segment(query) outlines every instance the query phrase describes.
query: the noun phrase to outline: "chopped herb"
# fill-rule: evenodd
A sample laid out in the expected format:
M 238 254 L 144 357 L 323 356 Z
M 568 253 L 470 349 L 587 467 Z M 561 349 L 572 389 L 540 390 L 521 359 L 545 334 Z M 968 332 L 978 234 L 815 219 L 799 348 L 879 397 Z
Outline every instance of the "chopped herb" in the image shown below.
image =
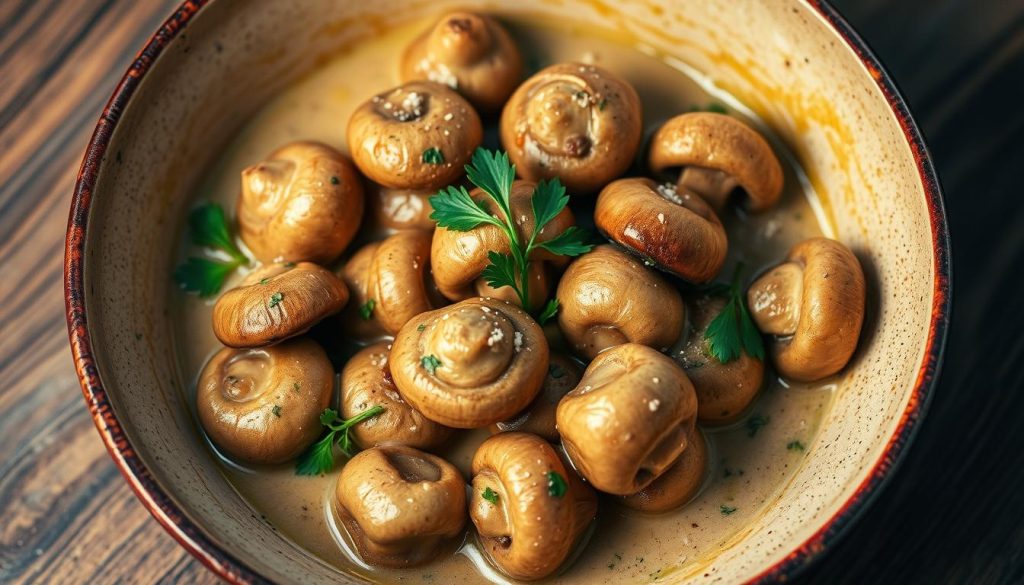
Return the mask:
M 489 486 L 482 491 L 482 498 L 494 505 L 498 505 L 499 498 L 498 493 L 492 490 Z
M 598 110 L 603 111 L 606 107 L 608 102 L 607 98 L 602 98 L 598 105 Z
M 340 184 L 340 180 L 339 177 L 335 176 L 331 176 L 330 178 L 330 182 L 332 185 L 336 185 Z
M 374 310 L 377 302 L 373 299 L 369 299 L 359 308 L 359 312 L 363 320 L 367 320 L 371 319 Z
M 417 326 L 417 331 L 421 332 L 425 330 L 426 326 L 424 323 L 422 323 Z
M 759 414 L 755 414 L 747 420 L 746 425 L 748 437 L 754 437 L 762 427 L 766 426 L 769 422 L 770 418 Z
M 270 282 L 271 279 L 269 278 L 264 278 L 259 281 L 259 283 L 260 285 L 264 285 Z
M 325 474 L 333 469 L 335 464 L 334 447 L 336 443 L 347 458 L 353 457 L 357 449 L 348 433 L 353 426 L 380 414 L 385 410 L 383 406 L 377 405 L 356 415 L 349 419 L 341 419 L 336 411 L 329 408 L 324 410 L 320 416 L 320 423 L 329 430 L 327 434 L 303 453 L 296 462 L 296 474 L 309 476 Z
M 289 268 L 294 268 L 296 265 L 296 263 L 291 261 L 286 261 L 282 263 L 284 267 Z
M 275 404 L 272 409 L 272 414 L 276 417 L 280 418 L 281 416 L 281 408 L 280 406 Z
M 444 156 L 441 150 L 435 147 L 431 147 L 423 151 L 422 156 L 422 161 L 428 164 L 439 165 L 445 162 Z
M 743 264 L 738 264 L 734 272 L 732 282 L 728 289 L 728 301 L 721 311 L 706 328 L 704 335 L 707 352 L 721 363 L 727 363 L 739 358 L 743 352 L 754 359 L 764 360 L 764 347 L 761 335 L 754 324 L 748 310 L 740 279 Z
M 556 364 L 551 364 L 549 367 L 549 376 L 554 379 L 560 379 L 566 374 L 565 370 Z
M 805 451 L 805 445 L 801 441 L 797 440 L 792 440 L 787 445 L 787 449 L 791 451 Z
M 732 514 L 737 511 L 737 507 L 731 507 L 724 504 L 720 505 L 720 513 L 727 516 Z
M 436 356 L 432 355 L 428 355 L 421 358 L 421 364 L 429 373 L 433 375 L 436 371 L 437 368 L 441 366 L 441 362 Z
M 564 478 L 557 471 L 550 471 L 546 474 L 548 481 L 548 492 L 550 496 L 561 498 L 566 494 L 568 487 Z
M 284 295 L 280 292 L 276 292 L 271 295 L 269 300 L 268 307 L 273 308 L 280 304 L 282 302 Z
M 690 108 L 690 112 L 699 112 L 703 111 L 713 113 L 724 114 L 728 114 L 727 108 L 719 102 L 710 102 L 703 106 L 697 105 L 692 105 Z
M 543 325 L 557 314 L 560 307 L 559 302 L 557 298 L 553 298 L 548 301 L 538 318 L 538 322 Z
M 293 384 L 293 391 L 297 393 L 300 393 L 301 390 L 300 383 L 296 382 L 294 383 Z
M 198 293 L 200 297 L 210 297 L 219 292 L 228 276 L 237 268 L 248 264 L 248 260 L 235 243 L 230 233 L 228 222 L 223 209 L 219 204 L 207 203 L 193 210 L 190 214 L 188 223 L 191 242 L 197 245 L 222 251 L 231 258 L 227 261 L 216 260 L 203 257 L 190 257 L 175 270 L 174 277 L 184 291 Z

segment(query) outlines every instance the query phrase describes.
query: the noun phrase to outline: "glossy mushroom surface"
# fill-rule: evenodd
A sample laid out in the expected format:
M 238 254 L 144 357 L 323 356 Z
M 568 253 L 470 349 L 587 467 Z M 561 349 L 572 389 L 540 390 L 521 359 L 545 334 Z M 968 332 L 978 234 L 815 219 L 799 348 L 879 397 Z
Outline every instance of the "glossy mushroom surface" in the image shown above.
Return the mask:
M 417 229 L 432 231 L 436 224 L 430 217 L 433 210 L 429 202 L 429 197 L 435 194 L 435 190 L 409 189 L 394 189 L 374 184 L 367 189 L 367 203 L 372 224 L 376 228 L 388 234 L 398 230 Z
M 365 308 L 359 318 L 368 316 L 379 324 L 385 332 L 395 335 L 410 318 L 433 308 L 430 289 L 434 286 L 429 276 L 431 233 L 420 230 L 405 230 L 390 236 L 382 241 L 371 244 L 373 251 L 366 265 L 365 288 L 365 298 L 360 306 Z
M 372 242 L 363 246 L 351 256 L 337 273 L 346 285 L 350 294 L 350 298 L 344 309 L 337 317 L 344 334 L 363 339 L 373 339 L 386 334 L 380 323 L 373 318 L 373 312 L 367 311 L 369 266 L 380 242 Z
M 592 193 L 622 174 L 631 164 L 640 142 L 642 127 L 642 107 L 637 93 L 629 83 L 607 70 L 593 65 L 571 62 L 549 66 L 526 80 L 514 93 L 503 110 L 500 128 L 502 144 L 523 179 L 534 181 L 558 176 L 571 194 Z
M 556 426 L 555 413 L 559 401 L 578 384 L 582 371 L 575 361 L 564 355 L 554 353 L 550 355 L 548 371 L 540 392 L 527 408 L 510 419 L 495 423 L 490 426 L 491 433 L 518 431 L 537 435 L 553 443 L 557 443 L 560 439 Z
M 621 501 L 626 507 L 648 513 L 664 513 L 677 508 L 687 503 L 697 494 L 707 475 L 708 467 L 708 452 L 707 441 L 699 429 L 694 428 L 688 440 L 688 446 L 672 466 L 658 478 L 641 491 L 628 496 L 622 497 Z
M 199 420 L 207 435 L 217 448 L 233 459 L 256 464 L 277 464 L 293 459 L 317 439 L 322 429 L 319 418 L 322 411 L 328 407 L 333 391 L 334 374 L 331 363 L 323 349 L 311 339 L 299 338 L 265 348 L 255 349 L 224 348 L 215 354 L 204 367 L 197 384 L 196 407 Z
M 642 490 L 666 471 L 686 449 L 696 421 L 697 399 L 692 385 L 682 369 L 670 358 L 644 345 L 631 343 L 614 347 L 600 354 L 590 363 L 577 387 L 560 402 L 556 412 L 557 423 L 563 446 L 575 469 L 598 490 L 617 495 L 630 495 Z

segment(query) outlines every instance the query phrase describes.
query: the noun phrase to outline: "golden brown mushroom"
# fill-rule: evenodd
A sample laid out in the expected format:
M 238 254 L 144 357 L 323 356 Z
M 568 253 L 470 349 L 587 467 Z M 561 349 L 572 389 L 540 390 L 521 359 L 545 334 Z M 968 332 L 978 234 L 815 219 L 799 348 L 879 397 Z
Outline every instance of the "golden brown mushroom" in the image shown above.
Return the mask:
M 718 273 L 724 263 L 728 249 L 727 235 L 717 215 L 700 197 L 678 192 L 670 185 L 657 185 L 654 181 L 644 178 L 629 178 L 615 181 L 603 189 L 597 200 L 594 218 L 596 225 L 601 232 L 648 262 L 694 283 L 709 283 Z
M 299 338 L 266 348 L 244 349 L 224 348 L 213 356 L 203 369 L 197 387 L 196 406 L 199 419 L 206 433 L 216 447 L 232 458 L 256 464 L 272 464 L 285 462 L 297 456 L 318 438 L 322 428 L 318 417 L 328 405 L 333 391 L 334 373 L 327 355 L 319 345 L 307 338 Z
M 456 11 L 444 15 L 436 25 L 413 41 L 404 52 L 401 62 L 401 76 L 403 81 L 425 79 L 443 84 L 459 92 L 482 111 L 492 112 L 500 108 L 515 88 L 522 73 L 522 60 L 518 49 L 504 28 L 490 16 L 470 12 Z
M 560 282 L 556 296 L 560 306 L 558 321 L 561 330 L 574 351 L 586 358 L 593 358 L 607 348 L 629 342 L 645 344 L 658 349 L 667 349 L 679 338 L 683 325 L 685 309 L 681 296 L 672 285 L 654 271 L 641 266 L 639 262 L 610 245 L 602 245 L 576 259 L 567 269 Z
M 577 63 L 562 63 L 545 68 L 524 82 L 511 97 L 503 110 L 500 129 L 502 143 L 522 178 L 533 181 L 557 176 L 571 193 L 592 193 L 622 174 L 631 164 L 640 142 L 642 121 L 641 102 L 633 87 L 627 82 L 611 72 L 593 65 Z
M 548 345 L 542 330 L 529 315 L 510 303 L 475 297 L 441 309 L 424 313 L 409 321 L 396 335 L 391 354 L 391 373 L 403 399 L 430 419 L 450 427 L 461 428 L 479 428 L 506 419 L 522 410 L 535 398 L 543 383 L 549 364 Z
M 215 304 L 212 317 L 214 333 L 223 344 L 232 347 L 256 347 L 271 344 L 303 333 L 325 318 L 341 310 L 348 300 L 349 294 L 344 282 L 328 270 L 310 262 L 288 263 L 270 264 L 252 272 L 238 286 L 224 293 Z
M 697 399 L 692 385 L 685 374 L 672 359 L 644 345 L 630 343 L 611 348 L 596 357 L 586 370 L 578 386 L 561 401 L 557 409 L 556 418 L 563 446 L 575 469 L 597 489 L 617 495 L 635 494 L 663 474 L 687 448 L 696 421 Z
M 466 498 L 464 478 L 454 466 L 439 457 L 405 446 L 388 445 L 365 450 L 354 457 L 341 469 L 336 488 L 339 516 L 352 539 L 361 558 L 369 564 L 390 567 L 408 567 L 420 565 L 431 560 L 447 547 L 452 546 L 463 531 L 466 518 Z
M 553 443 L 559 442 L 560 437 L 556 428 L 555 413 L 559 401 L 578 384 L 581 374 L 579 366 L 569 357 L 553 352 L 550 356 L 548 371 L 540 392 L 534 400 L 527 408 L 510 419 L 493 424 L 489 427 L 492 433 L 515 431 L 533 433 Z
M 856 348 L 864 317 L 866 298 L 865 278 L 858 260 L 846 246 L 837 241 L 819 237 L 805 240 L 792 247 L 785 262 L 759 278 L 748 290 L 748 303 L 753 319 L 761 331 L 776 336 L 771 346 L 773 359 L 777 369 L 785 377 L 800 381 L 814 381 L 836 373 L 846 365 Z
M 688 440 L 688 446 L 672 466 L 658 478 L 641 491 L 621 498 L 625 506 L 642 512 L 655 513 L 667 512 L 689 502 L 697 493 L 707 474 L 708 449 L 705 438 L 699 429 L 694 428 Z
M 355 163 L 365 175 L 378 184 L 397 189 L 437 190 L 461 177 L 465 165 L 482 140 L 482 126 L 479 116 L 470 104 L 457 93 L 438 83 L 417 81 L 408 83 L 375 96 L 363 104 L 352 114 L 347 131 L 349 147 Z
M 412 189 L 393 189 L 374 184 L 368 188 L 367 200 L 372 220 L 374 226 L 388 233 L 399 230 L 412 229 L 418 229 L 432 231 L 437 224 L 429 217 L 433 211 L 428 198 L 437 192 L 432 190 Z
M 237 206 L 240 235 L 254 255 L 262 261 L 307 261 L 325 264 L 337 258 L 353 238 L 361 222 L 364 208 L 364 196 L 361 180 L 351 163 L 333 148 L 316 142 L 292 142 L 274 151 L 264 160 L 242 171 L 242 187 Z
M 652 137 L 649 155 L 649 165 L 658 173 L 674 167 L 683 167 L 677 186 L 681 193 L 694 193 L 705 199 L 719 213 L 725 206 L 731 193 L 739 186 L 747 193 L 747 209 L 755 212 L 762 211 L 774 205 L 780 197 L 783 185 L 783 171 L 778 159 L 769 144 L 759 133 L 743 122 L 730 116 L 716 113 L 696 112 L 677 116 L 667 121 Z

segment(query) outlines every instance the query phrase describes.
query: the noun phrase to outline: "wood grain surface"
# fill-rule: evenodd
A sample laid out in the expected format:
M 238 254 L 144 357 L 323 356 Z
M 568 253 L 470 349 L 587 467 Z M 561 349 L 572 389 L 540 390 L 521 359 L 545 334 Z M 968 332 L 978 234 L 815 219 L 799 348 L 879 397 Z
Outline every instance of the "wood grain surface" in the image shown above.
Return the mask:
M 898 474 L 848 535 L 799 580 L 808 583 L 1007 583 L 1024 581 L 1024 348 L 1021 278 L 1024 260 L 1024 3 L 1019 0 L 836 0 L 837 6 L 874 47 L 903 89 L 933 151 L 944 187 L 953 240 L 954 312 L 944 372 L 925 424 Z M 63 238 L 74 178 L 90 133 L 103 104 L 134 54 L 174 7 L 177 0 L 0 0 L 0 582 L 79 583 L 138 582 L 213 582 L 217 580 L 176 545 L 138 503 L 105 452 L 83 404 L 67 344 L 61 286 Z

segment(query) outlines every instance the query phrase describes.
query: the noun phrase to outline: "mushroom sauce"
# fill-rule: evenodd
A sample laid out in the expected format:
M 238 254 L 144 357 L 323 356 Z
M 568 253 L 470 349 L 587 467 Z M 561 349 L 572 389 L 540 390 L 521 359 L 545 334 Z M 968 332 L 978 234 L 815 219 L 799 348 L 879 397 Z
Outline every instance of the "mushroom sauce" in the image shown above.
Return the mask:
M 722 427 L 701 427 L 709 445 L 708 469 L 699 492 L 688 504 L 663 514 L 647 514 L 624 508 L 615 496 L 601 495 L 597 520 L 561 569 L 546 580 L 568 583 L 642 582 L 700 574 L 704 565 L 756 518 L 794 474 L 828 410 L 833 388 L 828 379 L 808 384 L 784 382 L 769 365 L 761 393 L 738 421 Z M 526 76 L 549 64 L 570 61 L 596 64 L 623 77 L 635 87 L 643 105 L 644 143 L 667 118 L 715 103 L 754 126 L 768 138 L 782 163 L 786 183 L 779 204 L 755 216 L 732 206 L 720 214 L 729 236 L 729 256 L 717 280 L 727 279 L 737 261 L 745 263 L 747 279 L 780 261 L 795 242 L 831 232 L 809 184 L 786 150 L 744 107 L 683 65 L 660 56 L 643 46 L 629 46 L 612 41 L 613 33 L 573 28 L 572 23 L 505 19 L 505 24 L 523 53 Z M 242 129 L 211 168 L 199 189 L 198 199 L 219 202 L 232 217 L 239 193 L 239 172 L 290 140 L 317 140 L 347 153 L 346 125 L 355 108 L 375 94 L 399 84 L 397 62 L 407 44 L 432 23 L 420 22 L 397 28 L 337 56 L 270 102 Z M 477 542 L 472 523 L 467 521 L 466 535 L 432 562 L 409 569 L 382 569 L 361 561 L 338 518 L 335 488 L 341 465 L 325 476 L 296 476 L 294 463 L 259 468 L 231 461 L 209 443 L 229 481 L 272 528 L 339 570 L 374 581 L 441 583 L 511 580 L 489 564 Z M 179 367 L 192 381 L 220 346 L 210 328 L 213 303 L 182 293 L 177 311 Z M 438 454 L 457 466 L 469 483 L 472 456 L 487 430 L 459 431 Z M 342 330 L 331 320 L 314 331 L 314 337 L 326 346 L 337 371 L 357 348 L 380 339 L 326 339 Z M 571 205 L 580 224 L 593 231 L 591 220 L 595 196 L 573 197 Z M 484 147 L 500 148 L 495 115 L 484 114 Z M 361 233 L 332 268 L 339 266 L 373 236 Z M 180 257 L 183 261 L 189 248 L 183 236 Z M 647 173 L 636 164 L 626 176 Z M 243 277 L 237 273 L 226 284 L 225 290 Z M 197 424 L 197 440 L 209 441 Z M 195 404 L 194 383 L 187 403 Z M 337 389 L 331 404 L 338 409 Z

